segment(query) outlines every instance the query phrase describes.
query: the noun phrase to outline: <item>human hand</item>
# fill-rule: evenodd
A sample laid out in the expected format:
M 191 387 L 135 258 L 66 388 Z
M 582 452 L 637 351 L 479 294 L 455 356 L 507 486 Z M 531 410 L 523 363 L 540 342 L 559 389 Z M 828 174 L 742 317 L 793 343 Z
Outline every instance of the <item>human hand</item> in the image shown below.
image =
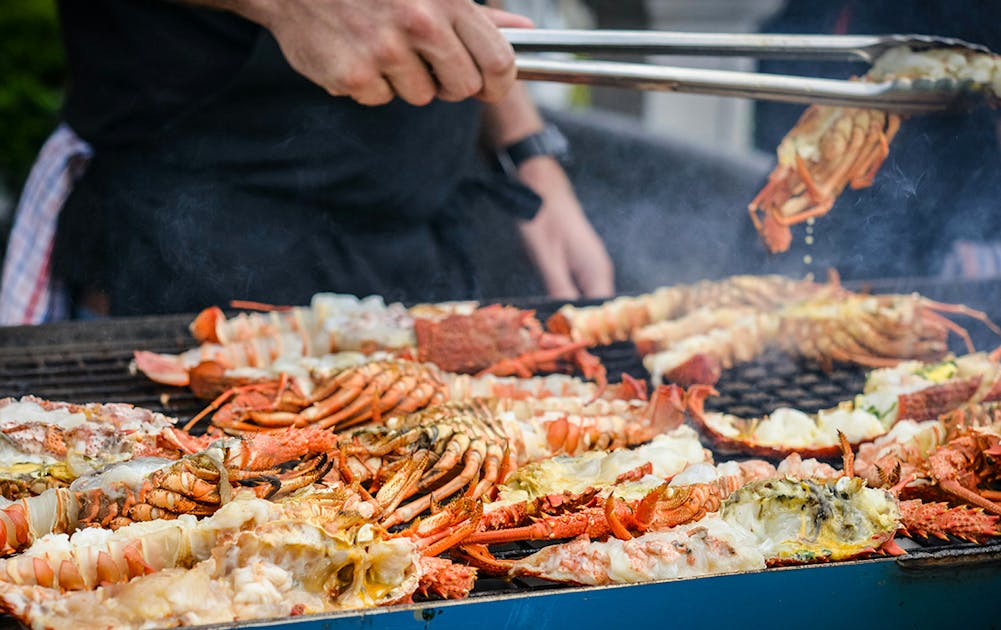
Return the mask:
M 490 103 L 500 100 L 514 83 L 516 73 L 514 51 L 497 27 L 532 27 L 531 21 L 521 16 L 477 5 L 469 0 L 229 0 L 231 8 L 268 28 L 275 37 L 290 65 L 301 74 L 334 95 L 349 96 L 360 103 L 370 105 L 384 104 L 397 96 L 414 105 L 425 105 L 436 97 L 449 102 L 475 97 Z
M 553 157 L 537 156 L 522 162 L 518 169 L 519 179 L 543 198 L 542 206 L 534 219 L 519 223 L 519 233 L 530 257 L 542 276 L 548 296 L 559 299 L 575 299 L 581 297 L 606 297 L 614 294 L 614 269 L 601 237 L 597 234 L 585 215 L 569 180 L 560 164 Z

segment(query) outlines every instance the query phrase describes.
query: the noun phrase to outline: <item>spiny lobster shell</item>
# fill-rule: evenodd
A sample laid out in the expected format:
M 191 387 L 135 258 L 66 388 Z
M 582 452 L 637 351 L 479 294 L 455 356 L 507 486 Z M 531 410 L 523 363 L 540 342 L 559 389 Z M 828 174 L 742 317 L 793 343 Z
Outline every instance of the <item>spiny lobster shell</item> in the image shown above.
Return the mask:
M 910 537 L 929 538 L 933 537 L 946 540 L 951 536 L 972 542 L 984 543 L 993 538 L 1001 536 L 1001 528 L 998 515 L 988 514 L 979 508 L 971 508 L 963 506 L 951 507 L 947 503 L 937 502 L 925 503 L 917 499 L 900 501 L 901 517 L 901 532 Z

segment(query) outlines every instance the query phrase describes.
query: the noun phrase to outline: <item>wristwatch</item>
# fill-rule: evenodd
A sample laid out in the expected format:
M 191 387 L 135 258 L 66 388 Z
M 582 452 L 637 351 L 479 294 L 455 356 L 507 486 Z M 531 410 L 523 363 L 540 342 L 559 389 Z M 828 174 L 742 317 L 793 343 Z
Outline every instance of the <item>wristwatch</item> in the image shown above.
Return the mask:
M 553 124 L 547 123 L 543 129 L 516 142 L 496 150 L 495 154 L 497 163 L 500 169 L 510 177 L 517 177 L 517 167 L 527 159 L 538 156 L 552 156 L 565 165 L 569 162 L 570 150 L 569 142 L 560 130 Z

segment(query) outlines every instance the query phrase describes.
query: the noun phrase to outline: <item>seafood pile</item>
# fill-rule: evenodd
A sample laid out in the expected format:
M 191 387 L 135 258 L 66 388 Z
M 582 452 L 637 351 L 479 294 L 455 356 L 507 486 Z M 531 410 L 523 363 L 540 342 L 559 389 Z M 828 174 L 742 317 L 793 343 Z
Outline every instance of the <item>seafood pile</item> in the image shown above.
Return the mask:
M 0 605 L 32 626 L 133 627 L 210 623 L 388 605 L 422 597 L 464 598 L 480 573 L 533 577 L 578 584 L 603 584 L 761 569 L 776 564 L 837 560 L 897 550 L 891 542 L 902 521 L 897 494 L 794 454 L 776 467 L 763 460 L 717 463 L 685 421 L 689 393 L 676 386 L 661 386 L 649 400 L 557 397 L 481 398 L 432 406 L 416 412 L 338 432 L 313 426 L 210 440 L 201 450 L 174 458 L 137 456 L 80 476 L 66 487 L 51 487 L 0 508 Z M 492 544 L 532 540 L 570 539 L 519 559 L 498 559 L 491 554 Z
M 211 399 L 237 381 L 245 384 L 271 380 L 280 375 L 288 376 L 304 396 L 318 386 L 314 383 L 346 366 L 363 364 L 373 357 L 399 357 L 433 363 L 442 369 L 453 373 L 529 376 L 540 371 L 559 371 L 565 367 L 577 366 L 586 376 L 604 384 L 605 374 L 600 362 L 586 351 L 586 344 L 573 341 L 566 336 L 545 331 L 533 312 L 502 305 L 479 306 L 468 302 L 419 305 L 408 308 L 398 303 L 386 305 L 379 295 L 360 299 L 350 295 L 316 294 L 308 307 L 285 307 L 251 306 L 272 309 L 264 313 L 244 313 L 228 320 L 219 307 L 210 307 L 198 315 L 189 328 L 201 345 L 178 355 L 166 355 L 137 350 L 133 367 L 158 383 L 190 387 L 196 395 Z
M 832 457 L 841 451 L 840 436 L 844 435 L 853 446 L 872 441 L 888 432 L 902 420 L 917 421 L 932 420 L 965 405 L 994 402 L 1001 398 L 1001 365 L 996 354 L 975 353 L 933 362 L 906 361 L 894 367 L 873 370 L 867 376 L 862 393 L 834 407 L 811 413 L 781 406 L 764 418 L 740 418 L 730 414 L 704 411 L 703 402 L 714 390 L 708 387 L 693 388 L 689 409 L 692 422 L 708 437 L 718 451 L 781 457 L 794 452 L 806 457 Z
M 0 398 L 0 495 L 12 500 L 37 494 L 48 488 L 64 487 L 80 476 L 86 475 L 113 463 L 151 456 L 174 459 L 201 450 L 207 442 L 174 427 L 175 419 L 126 404 L 97 404 L 79 405 L 48 401 L 29 396 L 18 400 L 11 398 Z
M 860 296 L 832 282 L 744 276 L 611 301 L 598 307 L 561 309 L 546 332 L 532 314 L 514 308 L 465 304 L 411 307 L 318 295 L 311 306 L 224 318 L 216 309 L 202 312 L 191 328 L 204 345 L 180 356 L 136 354 L 137 366 L 154 374 L 161 368 L 213 400 L 183 428 L 174 419 L 126 405 L 57 403 L 29 397 L 0 401 L 0 606 L 32 627 L 139 627 L 216 623 L 392 605 L 422 598 L 466 598 L 482 576 L 527 577 L 566 584 L 601 585 L 763 570 L 769 567 L 901 554 L 898 537 L 961 539 L 983 544 L 1001 539 L 1001 366 L 998 354 L 947 355 L 946 335 L 965 332 L 945 316 L 977 312 L 909 296 Z M 828 410 L 779 409 L 764 418 L 742 418 L 705 409 L 713 379 L 672 377 L 719 371 L 760 351 L 729 355 L 686 340 L 712 335 L 748 340 L 745 322 L 766 320 L 781 331 L 761 342 L 798 344 L 798 353 L 823 361 L 853 360 L 873 367 L 860 394 Z M 601 343 L 631 339 L 650 357 L 684 348 L 691 370 L 654 370 L 655 386 L 627 377 L 608 385 L 586 349 Z M 864 329 L 881 342 L 851 342 L 842 338 Z M 595 381 L 557 373 L 571 363 Z M 534 541 L 530 551 L 512 552 L 511 542 Z M 867 313 L 860 321 L 848 319 L 846 308 Z
M 632 339 L 654 384 L 672 382 L 684 385 L 716 383 L 724 369 L 752 360 L 772 349 L 829 366 L 835 362 L 847 362 L 869 367 L 889 367 L 906 360 L 930 361 L 946 356 L 950 333 L 959 336 L 971 353 L 975 350 L 967 330 L 949 318 L 962 315 L 980 322 L 1001 336 L 1001 330 L 983 313 L 962 305 L 937 302 L 917 294 L 868 294 L 852 292 L 842 286 L 834 272 L 826 284 L 807 279 L 798 281 L 779 276 L 736 276 L 722 280 L 666 287 L 636 297 L 619 297 L 599 305 L 586 307 L 564 306 L 547 322 L 550 328 L 572 338 L 596 345 Z
M 200 451 L 173 459 L 139 456 L 10 503 L 1 510 L 0 605 L 32 626 L 134 627 L 212 623 L 390 605 L 417 597 L 462 598 L 473 589 L 477 575 L 523 576 L 570 584 L 599 585 L 760 570 L 770 566 L 833 561 L 903 552 L 894 542 L 895 535 L 955 537 L 984 543 L 1001 535 L 997 507 L 987 486 L 1001 476 L 995 462 L 1001 451 L 1001 410 L 996 403 L 977 403 L 922 423 L 902 419 L 889 434 L 861 448 L 856 465 L 848 439 L 842 441 L 844 463 L 841 469 L 793 453 L 775 465 L 764 459 L 718 462 L 684 420 L 690 392 L 662 385 L 649 400 L 542 398 L 478 399 L 473 403 L 449 403 L 342 432 L 310 427 L 215 439 Z M 520 558 L 495 558 L 491 547 L 525 539 L 553 543 Z M 969 465 L 943 466 L 946 454 L 969 453 Z
M 748 206 L 751 218 L 769 252 L 775 253 L 787 251 L 792 243 L 791 226 L 828 213 L 846 186 L 856 189 L 869 187 L 889 152 L 889 145 L 901 126 L 902 116 L 877 110 L 833 106 L 813 105 L 807 109 L 777 148 L 778 164 L 764 187 Z M 945 48 L 917 51 L 899 46 L 884 53 L 860 81 L 884 81 L 893 79 L 932 80 L 949 79 L 985 94 L 993 105 L 1001 96 L 1001 56 L 962 48 Z

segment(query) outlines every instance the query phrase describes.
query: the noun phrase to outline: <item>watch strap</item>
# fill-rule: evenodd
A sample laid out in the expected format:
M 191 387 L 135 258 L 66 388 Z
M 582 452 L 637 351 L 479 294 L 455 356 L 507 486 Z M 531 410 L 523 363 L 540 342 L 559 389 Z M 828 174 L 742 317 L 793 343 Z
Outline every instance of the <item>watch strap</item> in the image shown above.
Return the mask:
M 497 160 L 502 170 L 512 176 L 516 175 L 518 166 L 525 161 L 535 156 L 552 156 L 563 162 L 569 157 L 569 144 L 566 138 L 558 128 L 551 124 L 547 124 L 541 131 L 531 134 L 516 142 L 501 148 L 496 151 Z

